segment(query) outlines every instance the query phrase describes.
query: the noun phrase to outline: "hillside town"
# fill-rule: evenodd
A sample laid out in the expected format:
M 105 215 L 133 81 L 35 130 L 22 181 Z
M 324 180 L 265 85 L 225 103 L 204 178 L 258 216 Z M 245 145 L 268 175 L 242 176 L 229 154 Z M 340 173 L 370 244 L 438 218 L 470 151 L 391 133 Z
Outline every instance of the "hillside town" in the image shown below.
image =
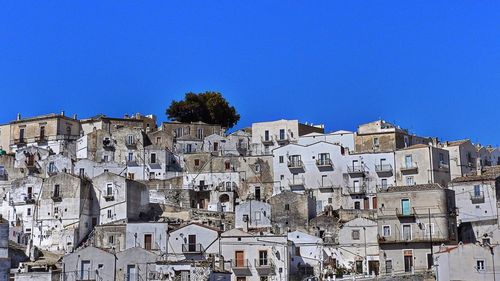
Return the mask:
M 112 117 L 99 115 L 83 119 L 61 112 L 32 117 L 16 116 L 0 125 L 0 189 L 1 193 L 0 254 L 0 280 L 73 281 L 213 280 L 227 281 L 360 280 L 486 280 L 500 280 L 500 195 L 500 148 L 464 140 L 447 140 L 419 135 L 390 122 L 377 120 L 351 128 L 329 131 L 324 125 L 288 120 L 257 122 L 246 128 L 229 130 L 221 125 L 196 122 L 160 121 L 156 116 L 138 113 Z

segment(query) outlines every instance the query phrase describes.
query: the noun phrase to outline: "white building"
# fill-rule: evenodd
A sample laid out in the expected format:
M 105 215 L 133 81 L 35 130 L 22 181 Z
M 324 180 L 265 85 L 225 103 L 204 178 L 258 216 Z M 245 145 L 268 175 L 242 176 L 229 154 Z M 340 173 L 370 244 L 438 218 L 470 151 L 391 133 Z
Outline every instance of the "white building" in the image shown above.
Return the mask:
M 321 276 L 323 272 L 323 268 L 322 265 L 324 256 L 323 251 L 323 241 L 321 238 L 299 231 L 288 232 L 288 239 L 291 243 L 289 254 L 291 259 L 290 262 L 290 274 L 294 276 L 301 276 L 305 277 L 316 276 Z
M 169 232 L 168 243 L 168 259 L 173 261 L 186 260 L 184 259 L 192 260 L 190 259 L 199 260 L 206 260 L 211 255 L 215 255 L 219 253 L 219 230 L 208 226 L 196 223 L 190 223 Z
M 265 202 L 254 200 L 247 200 L 249 201 L 242 202 L 238 205 L 235 206 L 235 228 L 246 229 L 263 229 L 272 227 L 271 218 L 271 205 Z
M 289 280 L 289 261 L 288 254 L 289 248 L 286 236 L 279 236 L 268 234 L 253 235 L 238 229 L 232 229 L 221 234 L 220 243 L 222 255 L 227 264 L 229 264 L 233 275 L 231 280 L 235 281 L 240 280 L 257 281 L 269 279 L 274 280 Z
M 348 149 L 351 152 L 353 152 L 355 147 L 354 140 L 355 133 L 350 131 L 340 130 L 335 132 L 327 133 L 312 133 L 305 135 L 299 136 L 298 144 L 307 145 L 315 143 L 321 141 L 328 142 L 334 144 L 336 144 Z

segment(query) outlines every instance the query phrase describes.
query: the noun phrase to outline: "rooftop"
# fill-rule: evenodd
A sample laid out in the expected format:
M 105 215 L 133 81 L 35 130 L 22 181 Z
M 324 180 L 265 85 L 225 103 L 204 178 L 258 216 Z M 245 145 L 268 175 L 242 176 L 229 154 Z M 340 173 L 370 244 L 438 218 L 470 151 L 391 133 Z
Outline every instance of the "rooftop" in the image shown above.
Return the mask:
M 433 190 L 437 190 L 446 189 L 441 186 L 441 185 L 434 183 L 430 183 L 432 184 L 421 184 L 417 185 L 401 186 L 394 186 L 388 187 L 388 189 L 384 191 L 380 191 L 383 193 L 390 192 L 399 192 L 414 191 Z
M 500 166 L 486 166 L 488 167 L 483 167 L 480 175 L 477 174 L 477 170 L 465 176 L 456 178 L 452 180 L 452 183 L 469 182 L 480 181 L 495 180 L 500 177 Z

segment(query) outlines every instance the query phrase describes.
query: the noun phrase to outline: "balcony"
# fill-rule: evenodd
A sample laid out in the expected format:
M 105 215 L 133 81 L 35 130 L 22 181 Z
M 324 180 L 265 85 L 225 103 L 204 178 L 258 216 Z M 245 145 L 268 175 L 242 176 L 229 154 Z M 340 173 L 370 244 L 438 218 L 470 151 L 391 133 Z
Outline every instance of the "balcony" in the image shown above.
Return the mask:
M 293 173 L 304 172 L 304 165 L 302 161 L 302 160 L 293 159 L 293 160 L 288 161 L 288 163 L 287 165 L 290 171 L 291 172 Z
M 114 196 L 111 192 L 110 194 L 104 194 L 103 197 L 105 200 L 106 201 L 112 201 L 114 200 Z
M 295 179 L 289 180 L 289 186 L 290 190 L 295 191 L 300 191 L 305 190 L 305 179 L 303 178 L 293 178 Z
M 440 170 L 441 169 L 444 170 L 448 170 L 449 168 L 449 164 L 443 161 L 440 161 L 438 166 Z
M 482 191 L 478 193 L 470 193 L 470 199 L 473 204 L 477 204 L 484 203 L 485 201 L 484 193 Z
M 25 196 L 24 200 L 26 204 L 33 204 L 35 203 L 35 199 L 30 195 L 26 197 Z
M 197 243 L 190 243 L 186 244 L 183 244 L 182 247 L 182 253 L 187 254 L 200 254 L 204 252 L 203 247 L 201 244 Z
M 349 186 L 348 185 L 347 190 L 350 196 L 351 195 L 364 195 L 366 192 L 366 186 L 359 186 L 355 187 L 351 186 Z
M 348 174 L 352 177 L 360 177 L 364 176 L 365 172 L 364 166 L 360 165 L 349 165 L 348 167 L 347 165 L 347 170 Z
M 273 145 L 274 143 L 274 141 L 273 136 L 268 136 L 270 137 L 266 138 L 262 136 L 261 135 L 261 140 L 262 144 L 267 145 Z
M 267 259 L 255 259 L 254 264 L 257 271 L 260 276 L 267 276 L 274 275 L 276 274 L 275 269 L 275 267 L 271 260 Z
M 24 138 L 17 138 L 19 139 L 14 139 L 13 142 L 14 145 L 19 146 L 23 146 L 27 144 L 27 140 Z
M 126 137 L 125 140 L 125 144 L 127 148 L 136 148 L 137 144 L 136 140 L 135 139 L 131 139 L 128 137 Z
M 8 179 L 8 175 L 6 170 L 2 168 L 1 170 L 0 168 L 0 181 L 7 181 Z
M 398 208 L 395 209 L 396 213 L 396 216 L 399 218 L 414 218 L 416 217 L 414 208 L 411 208 L 403 210 Z
M 387 191 L 390 187 L 394 186 L 391 184 L 377 184 L 376 187 L 376 191 L 378 192 L 383 191 Z
M 283 135 L 285 136 L 276 136 L 275 138 L 279 146 L 280 145 L 286 145 L 290 143 L 290 139 L 291 139 L 289 135 L 287 134 Z
M 35 138 L 35 142 L 39 144 L 42 143 L 46 143 L 48 141 L 48 137 L 44 135 L 39 135 L 41 136 L 36 136 Z
M 62 198 L 59 193 L 52 193 L 51 198 L 54 202 L 61 202 L 62 200 Z
M 393 173 L 393 169 L 391 164 L 378 164 L 380 165 L 375 165 L 375 170 L 378 175 L 389 175 Z
M 400 169 L 401 173 L 404 174 L 413 174 L 418 173 L 418 167 L 417 163 L 405 163 Z
M 333 170 L 333 162 L 328 158 L 321 158 L 316 160 L 316 165 L 320 171 Z
M 232 260 L 231 262 L 231 266 L 233 273 L 237 276 L 251 276 L 252 274 L 251 269 L 251 265 L 248 260 L 249 259 L 241 259 L 237 260 Z
M 325 193 L 329 192 L 330 193 L 334 191 L 334 189 L 338 189 L 341 187 L 339 186 L 334 185 L 332 181 L 327 179 L 328 180 L 318 181 L 318 187 L 319 191 Z

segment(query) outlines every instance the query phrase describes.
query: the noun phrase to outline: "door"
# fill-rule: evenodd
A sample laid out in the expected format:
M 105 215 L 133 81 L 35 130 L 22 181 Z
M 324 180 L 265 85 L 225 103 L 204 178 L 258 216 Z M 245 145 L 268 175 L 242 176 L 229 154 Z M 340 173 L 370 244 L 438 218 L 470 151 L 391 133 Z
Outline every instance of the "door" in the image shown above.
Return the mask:
M 235 263 L 236 267 L 244 267 L 245 263 L 244 251 L 236 251 L 235 254 Z
M 355 180 L 357 181 L 353 181 L 353 191 L 357 193 L 358 192 L 360 192 L 360 186 L 359 181 Z
M 31 186 L 27 188 L 27 195 L 28 199 L 32 199 L 32 187 Z
M 147 250 L 151 250 L 152 248 L 152 235 L 150 234 L 145 234 L 144 237 L 144 248 Z
M 137 281 L 138 279 L 136 266 L 134 265 L 128 265 L 127 268 L 127 273 L 126 280 L 129 281 Z
M 407 241 L 411 240 L 411 225 L 403 225 L 403 240 Z
M 188 251 L 191 252 L 195 252 L 196 250 L 196 235 L 188 235 Z
M 410 272 L 412 271 L 413 263 L 413 259 L 412 250 L 404 250 L 404 262 L 405 272 Z
M 219 147 L 219 143 L 218 142 L 214 142 L 213 149 L 214 151 L 218 151 Z
M 365 197 L 367 198 L 364 198 L 364 208 L 365 210 L 369 209 L 369 198 Z
M 385 270 L 386 274 L 392 274 L 392 260 L 386 260 L 385 263 Z
M 372 274 L 378 275 L 379 273 L 379 261 L 368 261 L 368 267 L 370 276 Z
M 81 271 L 80 276 L 82 280 L 90 279 L 91 277 L 90 272 L 91 274 L 91 264 L 89 260 L 85 260 L 81 262 Z
M 408 168 L 412 168 L 413 165 L 412 161 L 413 163 L 412 159 L 412 155 L 406 155 L 405 158 L 405 167 Z
M 21 128 L 19 132 L 19 140 L 22 142 L 24 142 L 24 137 L 25 129 L 23 128 Z
M 401 201 L 402 215 L 407 216 L 411 215 L 410 214 L 410 203 L 409 199 L 402 199 Z
M 373 197 L 372 200 L 372 205 L 373 209 L 377 209 L 378 206 L 377 197 Z
M 256 186 L 255 189 L 255 200 L 260 201 L 261 199 L 261 188 L 258 186 Z

